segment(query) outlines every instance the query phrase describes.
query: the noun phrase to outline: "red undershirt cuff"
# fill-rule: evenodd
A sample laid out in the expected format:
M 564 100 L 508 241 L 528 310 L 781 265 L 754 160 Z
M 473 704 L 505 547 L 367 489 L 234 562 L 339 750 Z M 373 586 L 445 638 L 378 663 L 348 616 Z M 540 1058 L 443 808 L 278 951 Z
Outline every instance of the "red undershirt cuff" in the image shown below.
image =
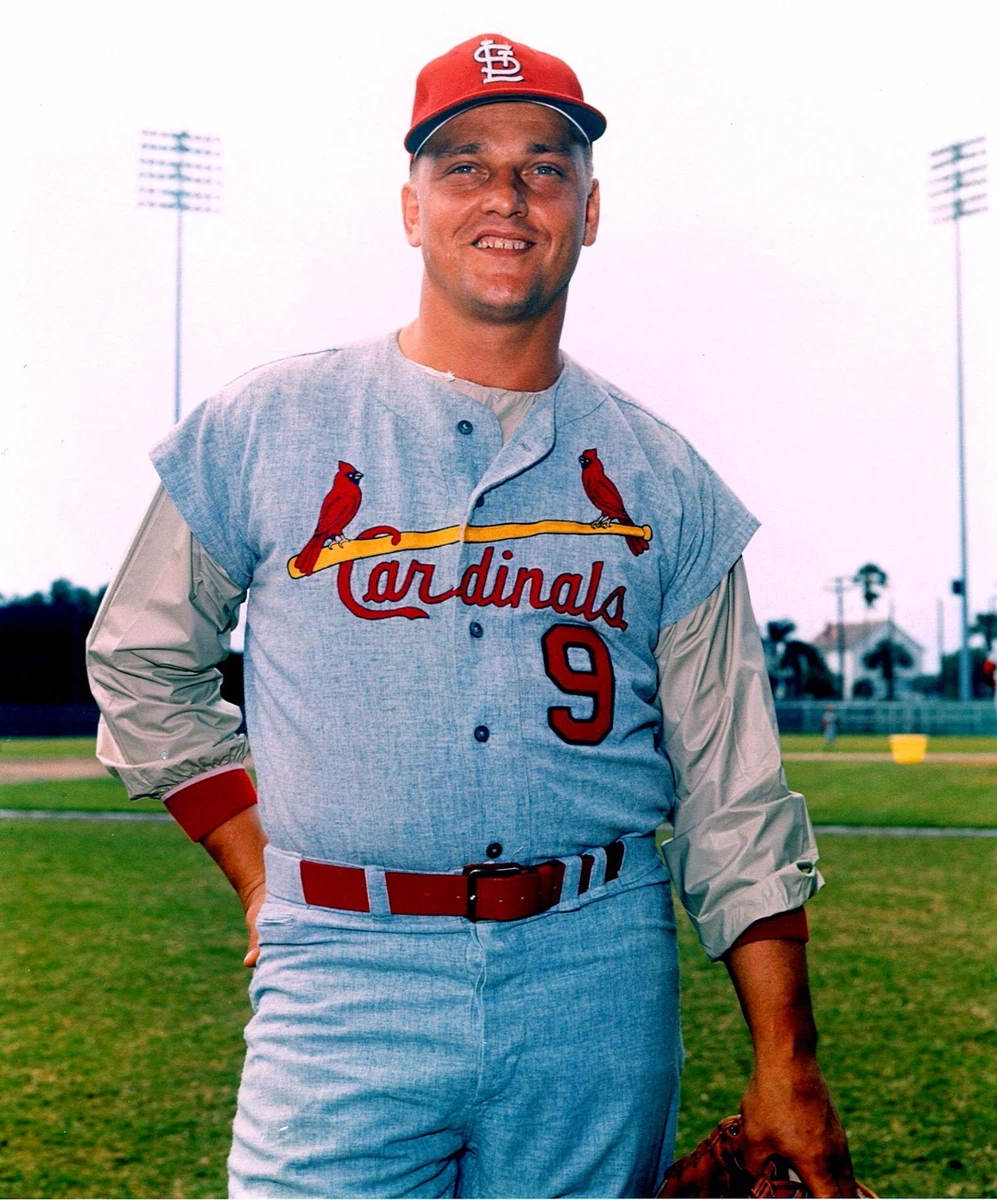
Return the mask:
M 235 815 L 257 803 L 257 794 L 251 778 L 244 767 L 211 774 L 178 789 L 164 802 L 167 809 L 191 840 L 198 843 L 208 834 Z
M 751 924 L 736 940 L 727 952 L 739 947 L 753 942 L 778 939 L 805 942 L 809 940 L 808 922 L 804 908 L 800 907 L 789 911 L 763 918 Z

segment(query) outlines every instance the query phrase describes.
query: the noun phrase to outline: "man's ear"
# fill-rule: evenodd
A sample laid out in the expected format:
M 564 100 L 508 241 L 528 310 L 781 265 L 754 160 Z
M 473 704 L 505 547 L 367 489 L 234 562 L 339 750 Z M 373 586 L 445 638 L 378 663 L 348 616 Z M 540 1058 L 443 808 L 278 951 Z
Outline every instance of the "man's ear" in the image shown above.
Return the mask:
M 412 181 L 407 181 L 403 186 L 401 195 L 403 220 L 407 241 L 413 247 L 421 247 L 421 227 L 419 201 L 416 187 Z
M 583 246 L 589 246 L 595 243 L 599 223 L 600 209 L 600 199 L 599 182 L 593 178 L 586 204 L 585 221 L 583 241 Z

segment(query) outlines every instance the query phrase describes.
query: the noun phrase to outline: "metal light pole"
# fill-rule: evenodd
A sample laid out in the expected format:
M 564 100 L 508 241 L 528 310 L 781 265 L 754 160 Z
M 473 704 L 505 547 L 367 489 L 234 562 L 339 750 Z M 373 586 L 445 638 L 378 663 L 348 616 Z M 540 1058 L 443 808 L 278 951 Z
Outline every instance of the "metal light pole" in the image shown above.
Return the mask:
M 931 170 L 936 173 L 951 168 L 948 174 L 932 174 L 931 185 L 947 184 L 931 193 L 932 200 L 945 195 L 952 197 L 934 207 L 935 223 L 950 222 L 954 225 L 956 305 L 958 462 L 960 537 L 960 578 L 952 582 L 952 591 L 961 598 L 961 632 L 959 658 L 959 700 L 971 700 L 971 676 L 970 665 L 966 502 L 962 295 L 962 277 L 960 223 L 962 218 L 985 211 L 986 192 L 981 190 L 986 184 L 985 161 L 965 166 L 969 159 L 985 159 L 985 138 L 978 137 L 931 152 Z
M 142 130 L 142 137 L 155 140 L 141 142 L 141 150 L 154 152 L 158 157 L 140 157 L 140 164 L 148 169 L 140 171 L 140 179 L 160 181 L 158 186 L 140 185 L 140 206 L 165 208 L 176 210 L 176 261 L 174 371 L 174 424 L 180 420 L 181 406 L 181 362 L 183 251 L 183 217 L 185 212 L 219 212 L 213 205 L 218 199 L 220 165 L 209 160 L 220 158 L 219 138 L 182 133 Z M 192 186 L 203 190 L 189 190 Z

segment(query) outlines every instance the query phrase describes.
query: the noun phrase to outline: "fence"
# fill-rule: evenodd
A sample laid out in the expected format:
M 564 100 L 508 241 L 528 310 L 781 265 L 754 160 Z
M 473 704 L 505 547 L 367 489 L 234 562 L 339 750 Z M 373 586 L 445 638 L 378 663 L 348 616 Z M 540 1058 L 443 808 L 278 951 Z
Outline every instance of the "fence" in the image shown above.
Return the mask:
M 838 733 L 922 733 L 932 735 L 997 735 L 997 709 L 992 701 L 977 701 L 964 703 L 941 701 L 913 701 L 907 699 L 899 702 L 835 702 L 833 706 L 838 719 Z M 827 701 L 776 702 L 776 710 L 780 731 L 784 733 L 820 733 L 822 719 L 828 707 Z

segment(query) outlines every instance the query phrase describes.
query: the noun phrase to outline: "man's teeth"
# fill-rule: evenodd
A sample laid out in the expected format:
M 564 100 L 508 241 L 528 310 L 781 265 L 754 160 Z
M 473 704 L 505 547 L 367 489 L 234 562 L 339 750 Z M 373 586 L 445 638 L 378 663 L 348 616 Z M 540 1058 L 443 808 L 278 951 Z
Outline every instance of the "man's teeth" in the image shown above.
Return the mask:
M 522 240 L 492 237 L 481 237 L 474 244 L 480 248 L 487 248 L 505 250 L 523 250 L 528 249 L 531 243 Z

